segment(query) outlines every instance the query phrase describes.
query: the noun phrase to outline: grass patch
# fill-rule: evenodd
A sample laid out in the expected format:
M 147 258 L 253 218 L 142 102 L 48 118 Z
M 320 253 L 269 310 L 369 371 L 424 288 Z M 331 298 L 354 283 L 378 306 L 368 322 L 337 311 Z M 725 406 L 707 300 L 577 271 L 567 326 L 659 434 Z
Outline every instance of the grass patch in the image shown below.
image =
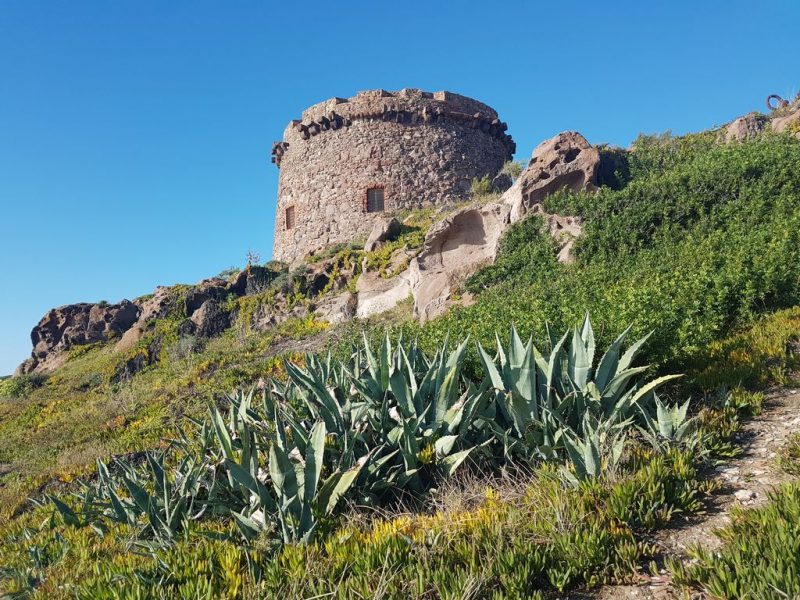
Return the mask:
M 713 552 L 696 549 L 690 554 L 696 562 L 688 566 L 673 560 L 668 566 L 678 583 L 703 589 L 712 596 L 734 600 L 756 598 L 766 600 L 780 600 L 800 596 L 800 579 L 797 574 L 800 570 L 800 484 L 793 483 L 783 486 L 771 494 L 768 505 L 754 509 L 733 509 L 731 524 L 718 532 L 718 536 L 726 543 L 722 548 Z

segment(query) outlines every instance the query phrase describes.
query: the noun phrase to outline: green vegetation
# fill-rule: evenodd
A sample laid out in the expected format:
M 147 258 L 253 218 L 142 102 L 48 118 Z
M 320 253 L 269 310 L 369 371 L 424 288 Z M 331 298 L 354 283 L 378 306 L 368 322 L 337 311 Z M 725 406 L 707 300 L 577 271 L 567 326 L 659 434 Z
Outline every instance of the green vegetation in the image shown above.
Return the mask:
M 632 577 L 639 563 L 653 551 L 636 535 L 667 523 L 675 512 L 699 510 L 701 497 L 711 489 L 698 476 L 697 467 L 710 454 L 688 450 L 720 436 L 715 427 L 696 437 L 656 433 L 660 441 L 652 450 L 631 436 L 636 422 L 649 427 L 647 415 L 659 413 L 654 391 L 671 377 L 636 382 L 647 368 L 633 366 L 644 339 L 623 350 L 624 333 L 596 357 L 593 327 L 586 318 L 582 326 L 549 343 L 544 354 L 513 333 L 493 356 L 478 347 L 487 377 L 481 382 L 462 376 L 467 342 L 450 351 L 445 345 L 429 359 L 414 344 L 393 346 L 387 336 L 376 352 L 366 343 L 343 365 L 309 356 L 301 364 L 285 363 L 288 380 L 270 379 L 258 405 L 252 393 L 231 396 L 226 416 L 212 407 L 210 419 L 192 436 L 182 436 L 163 451 L 146 454 L 144 465 L 117 459 L 110 467 L 99 461 L 96 480 L 81 484 L 72 497 L 52 497 L 60 517 L 32 526 L 47 511 L 43 505 L 16 521 L 5 545 L 12 551 L 6 574 L 18 591 L 38 582 L 40 594 L 60 595 L 61 578 L 91 568 L 72 591 L 80 597 L 93 589 L 111 589 L 119 597 L 147 596 L 169 584 L 175 594 L 200 589 L 234 597 L 242 591 L 300 596 L 331 592 L 342 598 L 366 593 L 381 581 L 390 597 L 447 594 L 474 579 L 479 590 L 498 598 Z M 524 476 L 523 494 L 503 499 L 501 478 L 483 484 L 482 501 L 455 516 L 443 511 L 356 527 L 340 523 L 333 510 L 346 498 L 388 510 L 399 500 L 424 508 L 429 491 L 469 461 L 473 469 L 495 473 L 498 466 L 532 471 Z M 187 540 L 213 538 L 217 559 L 234 554 L 239 574 L 232 589 L 226 575 L 185 568 L 198 560 Z M 158 558 L 154 564 L 123 552 L 123 539 Z M 311 563 L 337 575 L 337 579 L 307 577 Z M 87 553 L 103 558 L 103 569 L 80 563 Z M 397 576 L 386 579 L 381 567 L 388 559 Z M 491 548 L 504 550 L 481 570 Z M 675 427 L 686 430 L 686 415 L 674 417 Z M 46 557 L 31 561 L 31 547 Z M 79 559 L 68 571 L 60 565 Z
M 558 193 L 548 198 L 546 210 L 585 217 L 575 264 L 561 265 L 540 217 L 526 220 L 506 233 L 499 259 L 464 283 L 474 302 L 428 324 L 389 322 L 389 333 L 358 321 L 342 326 L 329 342 L 334 360 L 301 353 L 289 342 L 317 335 L 327 327 L 310 316 L 296 317 L 260 333 L 251 326 L 259 311 L 274 307 L 279 290 L 287 307 L 308 305 L 311 294 L 302 270 L 290 272 L 282 264 L 255 295 L 230 299 L 237 323 L 217 339 L 195 340 L 178 336 L 180 311 L 156 322 L 143 338 L 127 350 L 101 345 L 78 349 L 51 377 L 0 380 L 0 546 L 0 590 L 43 597 L 164 597 L 235 598 L 280 597 L 494 598 L 547 597 L 561 590 L 636 579 L 654 554 L 646 535 L 680 514 L 697 512 L 714 486 L 703 476 L 708 467 L 739 453 L 735 438 L 743 421 L 761 410 L 763 386 L 789 383 L 798 368 L 800 273 L 800 143 L 788 136 L 765 135 L 753 141 L 720 146 L 716 131 L 698 135 L 641 137 L 631 152 L 602 148 L 607 160 L 598 195 Z M 693 566 L 670 565 L 680 581 L 732 598 L 796 594 L 798 489 L 790 485 L 758 512 L 741 512 L 723 535 L 727 543 L 720 555 L 698 553 Z M 353 285 L 363 265 L 387 276 L 404 267 L 397 257 L 418 251 L 435 210 L 405 215 L 402 238 L 368 254 L 356 245 L 329 249 L 312 260 L 326 262 L 330 282 L 346 271 Z M 635 368 L 617 336 L 630 322 L 634 349 L 652 366 Z M 114 380 L 121 363 L 139 356 L 155 359 L 133 378 Z M 796 470 L 797 443 L 792 443 L 781 459 L 786 471 Z M 219 395 L 258 382 L 264 393 Z M 451 348 L 444 341 L 451 332 L 471 342 Z M 602 328 L 580 325 L 587 309 Z M 546 323 L 571 334 L 554 339 Z M 685 372 L 686 378 L 667 382 L 665 373 Z M 495 337 L 516 325 L 508 339 Z
M 523 221 L 506 234 L 498 261 L 473 276 L 464 287 L 478 297 L 472 307 L 458 308 L 424 328 L 407 327 L 409 334 L 419 334 L 423 347 L 432 348 L 448 331 L 471 332 L 481 343 L 490 343 L 496 330 L 514 322 L 521 332 L 543 338 L 545 321 L 560 329 L 576 322 L 587 309 L 606 328 L 599 332 L 599 340 L 608 343 L 610 334 L 633 322 L 633 334 L 639 336 L 651 330 L 655 332 L 645 350 L 652 361 L 673 370 L 688 370 L 703 347 L 752 322 L 759 313 L 796 305 L 800 290 L 800 143 L 787 136 L 764 136 L 746 144 L 714 145 L 715 135 L 703 134 L 681 138 L 662 136 L 638 140 L 628 158 L 629 182 L 620 189 L 603 188 L 597 195 L 557 193 L 546 200 L 547 211 L 585 216 L 584 235 L 576 241 L 577 264 L 563 266 L 556 261 L 553 243 L 537 218 Z
M 697 562 L 687 567 L 673 560 L 669 568 L 680 583 L 702 587 L 715 597 L 734 599 L 757 598 L 767 600 L 793 598 L 800 596 L 800 501 L 800 483 L 791 483 L 771 494 L 769 503 L 763 507 L 747 510 L 737 509 L 732 516 L 732 523 L 717 534 L 725 543 L 721 550 L 710 552 L 698 549 L 693 552 L 693 557 Z

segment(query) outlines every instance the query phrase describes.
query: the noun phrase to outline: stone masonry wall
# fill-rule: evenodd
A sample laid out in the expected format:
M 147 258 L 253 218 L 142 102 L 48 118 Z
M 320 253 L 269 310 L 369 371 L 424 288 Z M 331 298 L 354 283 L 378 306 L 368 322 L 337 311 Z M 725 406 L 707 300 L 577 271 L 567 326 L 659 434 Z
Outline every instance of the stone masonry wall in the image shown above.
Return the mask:
M 284 134 L 284 140 L 273 145 L 273 160 L 280 168 L 277 215 L 273 258 L 291 263 L 312 251 L 330 244 L 353 241 L 368 234 L 376 221 L 391 212 L 462 200 L 467 197 L 472 178 L 495 174 L 514 153 L 514 143 L 492 109 L 477 101 L 447 92 L 428 93 L 417 90 L 404 90 L 392 93 L 374 89 L 347 100 L 335 98 L 313 106 L 303 113 L 303 120 L 291 121 Z M 367 189 L 384 188 L 385 213 L 366 213 Z M 294 212 L 295 227 L 286 228 L 287 211 L 290 207 Z

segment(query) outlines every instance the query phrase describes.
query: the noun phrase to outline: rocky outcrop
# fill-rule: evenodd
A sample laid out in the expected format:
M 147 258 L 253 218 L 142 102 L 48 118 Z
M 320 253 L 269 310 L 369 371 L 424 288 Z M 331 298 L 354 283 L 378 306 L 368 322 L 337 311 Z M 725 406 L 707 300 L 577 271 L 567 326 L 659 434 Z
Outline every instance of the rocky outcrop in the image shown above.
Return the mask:
M 356 283 L 357 300 L 356 311 L 356 316 L 362 318 L 388 310 L 409 297 L 412 292 L 409 272 L 401 265 L 407 265 L 412 256 L 402 249 L 395 252 L 390 261 L 388 272 L 392 273 L 401 272 L 395 276 L 385 277 L 377 270 L 365 270 L 358 279 Z
M 771 121 L 771 127 L 774 132 L 779 133 L 789 132 L 794 134 L 800 139 L 800 98 L 788 106 L 777 111 Z
M 534 212 L 543 215 L 560 248 L 559 261 L 570 262 L 572 242 L 581 232 L 580 218 L 545 214 L 540 204 L 547 195 L 565 188 L 575 191 L 596 189 L 600 154 L 579 133 L 567 131 L 537 146 L 527 168 L 497 201 L 482 206 L 477 203 L 446 216 L 427 233 L 422 250 L 396 249 L 387 263 L 369 270 L 367 260 L 360 266 L 349 253 L 314 257 L 307 265 L 292 271 L 250 265 L 231 279 L 211 278 L 192 286 L 158 287 L 152 295 L 132 302 L 126 300 L 118 304 L 78 304 L 51 310 L 33 331 L 33 356 L 20 367 L 20 373 L 52 370 L 66 360 L 68 350 L 75 346 L 119 338 L 116 349 L 127 353 L 111 378 L 120 382 L 157 361 L 162 352 L 162 338 L 156 325 L 159 320 L 176 320 L 178 335 L 205 338 L 216 336 L 235 324 L 247 330 L 263 330 L 291 318 L 314 313 L 332 323 L 385 311 L 412 296 L 415 316 L 423 321 L 439 316 L 454 300 L 454 292 L 471 273 L 495 260 L 503 233 L 515 222 Z M 373 229 L 365 249 L 372 251 L 401 234 L 403 225 L 394 218 L 380 221 Z M 257 296 L 269 292 L 251 303 L 232 300 L 244 296 Z M 498 190 L 509 185 L 510 178 L 493 182 Z M 140 341 L 148 334 L 146 348 Z M 353 278 L 359 277 L 353 292 Z
M 446 311 L 453 290 L 466 277 L 495 259 L 501 237 L 509 223 L 510 206 L 502 201 L 477 208 L 466 209 L 440 222 L 427 234 L 423 251 L 410 263 L 409 278 L 414 297 L 414 315 L 422 321 L 428 320 Z
M 496 193 L 502 193 L 508 190 L 513 184 L 513 180 L 511 176 L 507 173 L 501 172 L 494 177 L 491 182 L 492 191 Z
M 572 242 L 581 232 L 580 218 L 545 214 L 540 205 L 549 194 L 566 188 L 572 191 L 596 191 L 597 175 L 601 155 L 577 132 L 565 132 L 539 145 L 535 150 L 527 168 L 497 202 L 480 207 L 469 207 L 447 218 L 433 227 L 426 237 L 424 249 L 410 264 L 408 278 L 414 298 L 414 315 L 424 322 L 445 312 L 452 300 L 453 292 L 462 281 L 482 266 L 493 262 L 496 258 L 501 237 L 510 225 L 535 212 L 543 214 L 547 220 L 551 233 L 560 245 L 559 257 L 560 262 L 572 262 Z
M 376 222 L 364 246 L 365 252 L 371 252 L 378 249 L 384 242 L 393 240 L 397 238 L 401 232 L 402 226 L 400 222 L 395 218 L 390 218 L 382 221 Z
M 725 142 L 740 141 L 745 141 L 753 138 L 757 136 L 765 130 L 769 124 L 769 118 L 759 113 L 752 112 L 733 120 L 725 129 Z
M 33 329 L 31 333 L 33 348 L 31 357 L 18 368 L 18 374 L 53 370 L 65 361 L 67 350 L 75 346 L 107 341 L 122 334 L 138 320 L 140 310 L 138 306 L 131 302 L 124 300 L 118 304 L 97 303 L 99 304 L 83 303 L 64 306 L 50 310 Z
M 535 150 L 527 167 L 514 184 L 503 196 L 503 202 L 511 204 L 511 222 L 515 222 L 523 218 L 532 207 L 541 203 L 543 199 L 554 192 L 566 189 L 575 192 L 583 190 L 592 191 L 596 190 L 597 174 L 601 159 L 598 150 L 591 146 L 583 136 L 576 132 L 565 132 L 541 143 Z

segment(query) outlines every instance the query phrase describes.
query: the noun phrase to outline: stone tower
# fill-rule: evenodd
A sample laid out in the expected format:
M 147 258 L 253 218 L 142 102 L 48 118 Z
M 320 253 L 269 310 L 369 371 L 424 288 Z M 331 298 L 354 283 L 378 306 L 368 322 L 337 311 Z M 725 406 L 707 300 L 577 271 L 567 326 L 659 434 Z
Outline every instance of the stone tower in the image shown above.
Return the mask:
M 445 91 L 431 93 L 413 89 L 406 89 L 396 92 L 374 90 L 362 92 L 350 99 L 333 98 L 308 108 L 299 120 L 292 121 L 285 130 L 283 141 L 273 144 L 272 159 L 280 171 L 273 258 L 290 263 L 312 251 L 331 244 L 354 241 L 367 236 L 377 219 L 402 209 L 412 209 L 462 200 L 468 196 L 472 178 L 495 175 L 515 151 L 515 145 L 495 111 L 488 106 L 475 100 Z

